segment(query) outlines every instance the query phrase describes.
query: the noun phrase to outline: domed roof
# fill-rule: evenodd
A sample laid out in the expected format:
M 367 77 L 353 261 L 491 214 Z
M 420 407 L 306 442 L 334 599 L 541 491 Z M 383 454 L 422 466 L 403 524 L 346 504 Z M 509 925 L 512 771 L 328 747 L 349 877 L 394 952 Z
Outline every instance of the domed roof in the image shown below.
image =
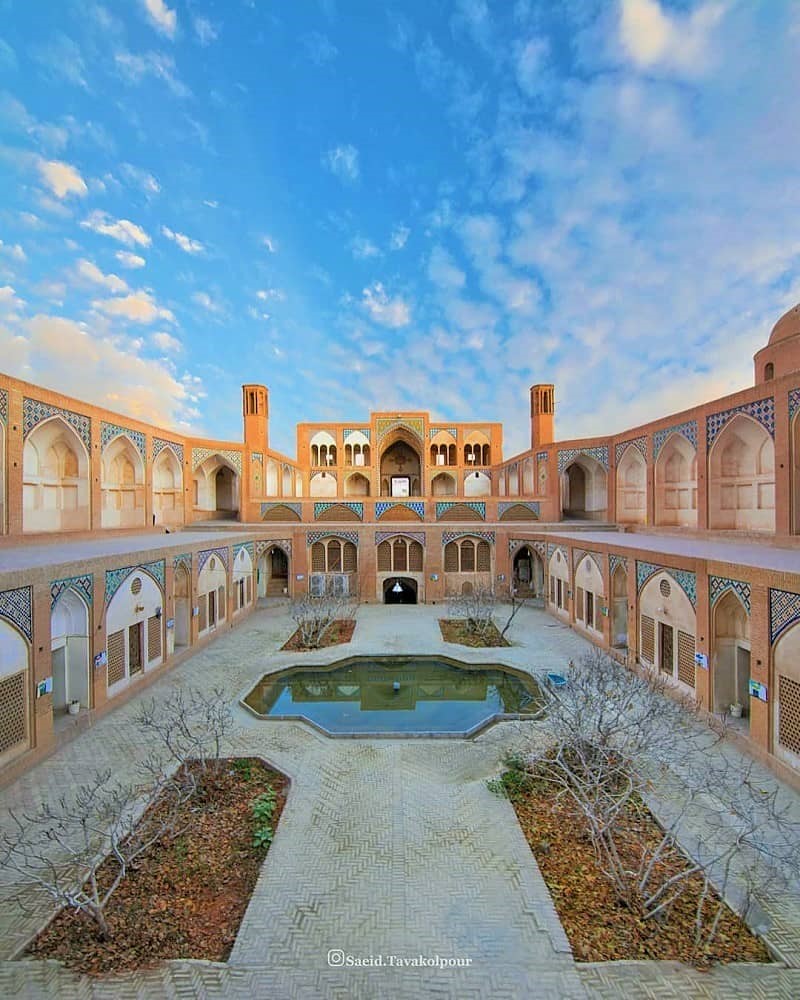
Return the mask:
M 773 328 L 770 335 L 768 343 L 771 345 L 790 338 L 800 333 L 800 303 L 785 313 L 778 321 Z

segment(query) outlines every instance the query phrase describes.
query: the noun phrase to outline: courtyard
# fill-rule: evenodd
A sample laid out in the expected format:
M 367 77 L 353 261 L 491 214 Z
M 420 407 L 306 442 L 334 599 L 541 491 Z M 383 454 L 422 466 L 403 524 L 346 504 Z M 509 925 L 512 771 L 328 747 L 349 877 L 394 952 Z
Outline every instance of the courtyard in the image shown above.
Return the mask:
M 704 974 L 672 962 L 576 963 L 550 897 L 509 802 L 492 795 L 485 782 L 498 773 L 503 754 L 519 745 L 523 723 L 500 722 L 472 740 L 329 739 L 300 722 L 258 721 L 237 704 L 258 676 L 298 662 L 331 663 L 346 654 L 449 654 L 467 662 L 494 661 L 538 673 L 561 669 L 588 647 L 576 633 L 534 607 L 524 607 L 510 627 L 511 647 L 487 652 L 444 644 L 438 625 L 440 606 L 360 606 L 351 644 L 303 654 L 279 651 L 293 627 L 284 602 L 259 607 L 244 623 L 203 648 L 25 774 L 0 795 L 2 810 L 28 808 L 58 795 L 97 768 L 108 768 L 123 778 L 148 749 L 133 721 L 140 700 L 179 688 L 224 689 L 235 711 L 235 730 L 228 749 L 232 756 L 260 756 L 292 778 L 291 793 L 228 962 L 170 961 L 152 969 L 96 981 L 74 974 L 53 961 L 12 960 L 47 917 L 45 910 L 22 917 L 7 901 L 0 909 L 2 944 L 0 984 L 3 994 L 29 997 L 122 996 L 363 997 L 618 997 L 795 997 L 800 991 L 800 908 L 797 897 L 771 899 L 769 943 L 786 961 L 767 965 L 728 965 Z M 456 968 L 402 966 L 420 958 L 462 960 Z M 364 965 L 337 969 L 340 952 Z M 384 956 L 384 967 L 369 967 L 376 956 Z M 2 885 L 6 898 L 12 888 L 6 875 Z

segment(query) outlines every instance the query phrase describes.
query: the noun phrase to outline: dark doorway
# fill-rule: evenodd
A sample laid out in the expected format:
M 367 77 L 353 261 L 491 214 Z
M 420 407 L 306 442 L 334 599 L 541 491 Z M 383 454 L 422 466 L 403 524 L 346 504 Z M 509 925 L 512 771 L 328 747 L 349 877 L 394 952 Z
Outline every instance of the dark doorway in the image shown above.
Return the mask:
M 392 578 L 384 582 L 384 604 L 417 604 L 417 583 L 413 579 L 405 578 Z
M 142 635 L 143 623 L 137 623 L 130 626 L 129 631 L 129 677 L 141 672 L 143 668 L 142 653 Z
M 667 674 L 672 675 L 674 671 L 674 631 L 672 627 L 663 623 L 659 623 L 659 649 L 660 653 L 659 662 L 659 666 L 661 671 Z

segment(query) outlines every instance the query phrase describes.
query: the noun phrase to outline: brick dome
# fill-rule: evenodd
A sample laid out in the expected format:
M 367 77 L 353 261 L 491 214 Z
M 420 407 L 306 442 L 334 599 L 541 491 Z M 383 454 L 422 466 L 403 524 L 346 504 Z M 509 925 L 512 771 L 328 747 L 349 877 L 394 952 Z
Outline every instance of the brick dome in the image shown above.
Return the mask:
M 771 345 L 788 339 L 800 333 L 800 303 L 785 313 L 778 321 L 773 328 L 770 335 L 768 343 Z

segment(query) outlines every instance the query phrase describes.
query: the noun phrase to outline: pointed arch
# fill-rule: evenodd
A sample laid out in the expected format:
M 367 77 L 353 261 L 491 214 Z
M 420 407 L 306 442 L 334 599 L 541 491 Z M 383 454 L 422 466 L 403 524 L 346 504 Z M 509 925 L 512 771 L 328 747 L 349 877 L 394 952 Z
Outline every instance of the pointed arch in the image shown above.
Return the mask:
M 602 623 L 600 608 L 605 602 L 605 587 L 601 571 L 596 559 L 590 552 L 582 557 L 575 570 L 575 588 L 574 599 L 575 619 L 594 631 L 601 631 Z
M 431 494 L 434 496 L 455 496 L 457 491 L 455 478 L 452 474 L 442 472 L 433 476 L 431 483 Z
M 105 613 L 108 658 L 107 681 L 109 695 L 113 696 L 146 671 L 160 664 L 164 657 L 163 630 L 164 595 L 159 581 L 142 567 L 136 567 L 131 569 L 119 585 L 107 605 Z
M 422 465 L 420 444 L 411 431 L 401 426 L 393 429 L 384 439 L 380 458 L 380 473 L 382 485 L 386 483 L 386 489 L 382 488 L 381 494 L 397 497 L 420 495 L 420 481 Z
M 655 520 L 657 525 L 672 525 L 690 527 L 697 527 L 697 454 L 695 448 L 684 435 L 674 431 L 664 443 L 655 462 Z
M 193 476 L 194 492 L 194 507 L 199 511 L 219 517 L 229 517 L 238 513 L 239 503 L 239 475 L 231 462 L 218 453 L 207 457 L 196 469 Z
M 523 461 L 523 495 L 528 496 L 534 496 L 536 492 L 533 458 L 530 456 Z
M 737 703 L 743 706 L 744 726 L 749 724 L 749 699 L 748 684 L 750 676 L 750 615 L 744 603 L 734 590 L 728 588 L 716 602 L 712 609 L 713 641 L 711 671 L 712 704 L 714 712 L 727 714 L 730 706 Z
M 23 532 L 41 532 L 75 530 L 88 530 L 90 526 L 90 506 L 89 457 L 86 447 L 77 432 L 58 414 L 38 424 L 25 439 L 23 450 Z
M 65 587 L 58 597 L 51 611 L 50 629 L 51 647 L 51 675 L 53 679 L 53 713 L 63 713 L 70 702 L 77 701 L 82 708 L 89 708 L 91 691 L 89 658 L 90 652 L 90 609 L 84 597 L 73 587 Z
M 346 478 L 344 486 L 344 492 L 345 496 L 370 496 L 370 483 L 368 478 L 362 473 L 352 473 Z
M 177 455 L 171 447 L 164 446 L 153 463 L 152 474 L 153 508 L 157 524 L 176 525 L 183 523 L 183 470 Z
M 668 677 L 694 690 L 695 684 L 695 666 L 694 662 L 696 623 L 695 609 L 683 588 L 672 574 L 665 570 L 659 570 L 649 577 L 642 588 L 639 598 L 640 632 L 640 661 L 658 670 Z
M 311 476 L 309 495 L 312 497 L 336 497 L 337 493 L 337 483 L 336 476 L 332 473 L 323 471 L 315 473 Z
M 612 645 L 619 648 L 628 648 L 628 571 L 621 561 L 614 569 L 611 575 L 611 637 Z
M 739 413 L 728 421 L 714 442 L 709 454 L 709 528 L 775 531 L 775 453 L 773 439 L 764 426 L 745 413 Z
M 566 518 L 593 519 L 604 519 L 607 514 L 607 473 L 603 465 L 592 456 L 580 453 L 565 467 L 561 477 L 562 515 Z
M 491 477 L 484 472 L 478 470 L 474 472 L 466 472 L 464 480 L 464 497 L 488 496 L 491 495 Z
M 188 567 L 183 561 L 179 561 L 174 567 L 173 584 L 173 606 L 175 622 L 174 633 L 174 644 L 176 648 L 183 648 L 191 645 L 191 600 L 192 596 L 191 575 Z

